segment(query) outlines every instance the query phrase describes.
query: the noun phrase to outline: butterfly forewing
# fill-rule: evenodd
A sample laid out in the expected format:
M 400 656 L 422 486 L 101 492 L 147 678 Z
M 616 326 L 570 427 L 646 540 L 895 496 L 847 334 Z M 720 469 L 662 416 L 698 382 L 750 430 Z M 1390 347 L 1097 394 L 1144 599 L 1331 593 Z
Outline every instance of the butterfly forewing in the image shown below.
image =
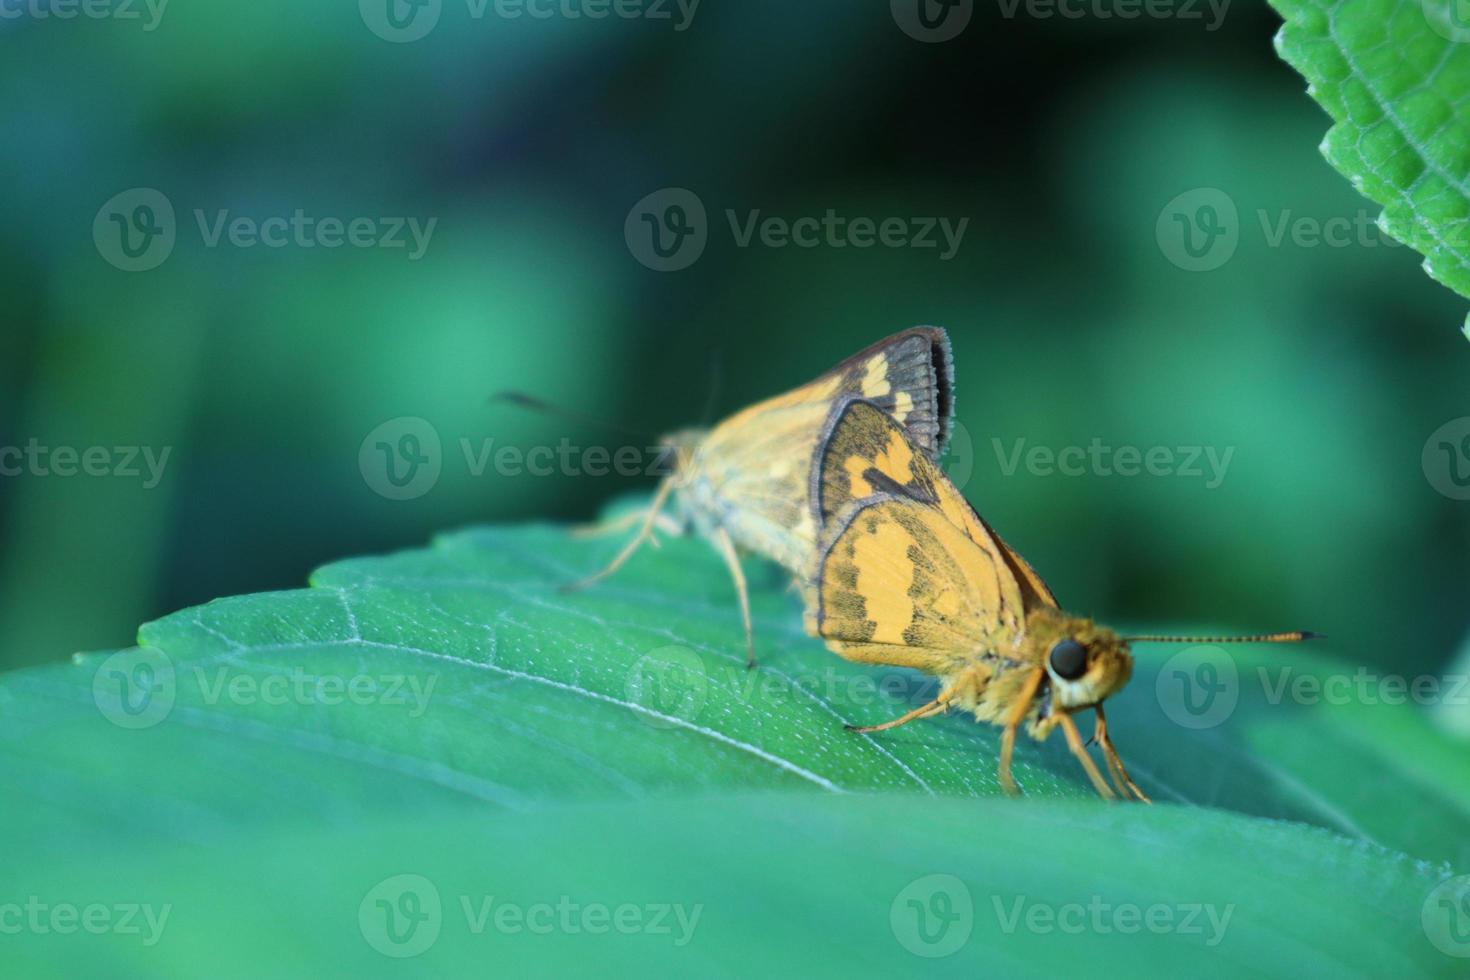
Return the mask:
M 938 674 L 948 674 L 1015 633 L 1022 598 L 1008 569 L 933 506 L 909 499 L 880 494 L 854 506 L 834 524 L 832 539 L 821 561 L 815 628 L 836 652 L 853 659 L 913 666 Z
M 697 519 L 726 528 L 737 543 L 805 576 L 817 544 L 817 523 L 807 503 L 814 455 L 833 404 L 847 397 L 862 397 L 887 414 L 909 434 L 911 447 L 925 456 L 938 456 L 947 437 L 953 405 L 951 356 L 947 336 L 938 328 L 915 328 L 890 337 L 851 357 L 810 384 L 747 408 L 719 424 L 699 442 L 684 473 L 685 497 Z
M 1051 591 L 1023 558 L 1007 546 L 995 531 L 978 515 L 930 457 L 917 451 L 905 434 L 884 411 L 862 399 L 846 396 L 834 405 L 826 425 L 818 461 L 812 472 L 811 505 L 815 521 L 825 527 L 839 512 L 877 493 L 903 497 L 937 508 L 950 522 L 962 528 L 981 549 L 1000 558 L 1017 580 L 1026 609 L 1038 604 L 1056 607 Z

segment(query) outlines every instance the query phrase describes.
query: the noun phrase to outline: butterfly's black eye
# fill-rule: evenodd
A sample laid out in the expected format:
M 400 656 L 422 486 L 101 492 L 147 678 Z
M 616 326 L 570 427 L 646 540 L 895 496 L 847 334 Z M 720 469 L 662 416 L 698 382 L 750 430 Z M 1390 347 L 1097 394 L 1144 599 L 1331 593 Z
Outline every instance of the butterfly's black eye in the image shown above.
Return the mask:
M 1076 680 L 1086 672 L 1086 650 L 1078 641 L 1069 638 L 1059 641 L 1052 649 L 1049 655 L 1050 668 L 1057 676 L 1066 680 Z

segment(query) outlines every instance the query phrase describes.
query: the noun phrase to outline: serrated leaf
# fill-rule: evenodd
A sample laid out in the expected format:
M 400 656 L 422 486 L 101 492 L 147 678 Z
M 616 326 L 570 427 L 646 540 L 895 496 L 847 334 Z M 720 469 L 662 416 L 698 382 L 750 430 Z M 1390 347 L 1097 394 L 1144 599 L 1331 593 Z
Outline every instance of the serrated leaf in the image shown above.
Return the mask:
M 1460 16 L 1461 5 L 1455 0 L 1271 0 L 1286 21 L 1277 37 L 1277 51 L 1307 79 L 1309 92 L 1334 120 L 1322 147 L 1326 157 L 1362 193 L 1384 207 L 1379 224 L 1390 234 L 1423 254 L 1429 275 L 1470 298 L 1470 105 L 1464 97 L 1470 86 L 1470 21 Z

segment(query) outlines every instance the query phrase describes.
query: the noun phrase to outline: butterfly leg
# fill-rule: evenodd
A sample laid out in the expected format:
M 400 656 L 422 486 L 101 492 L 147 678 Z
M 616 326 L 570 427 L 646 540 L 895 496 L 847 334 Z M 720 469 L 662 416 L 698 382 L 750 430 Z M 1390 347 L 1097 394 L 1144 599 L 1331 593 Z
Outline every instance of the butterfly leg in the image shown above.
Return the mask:
M 1057 715 L 1058 723 L 1065 735 L 1069 748 L 1082 765 L 1097 792 L 1105 799 L 1115 799 L 1116 795 L 1103 778 L 1083 743 L 1075 723 L 1069 714 L 1061 713 Z
M 864 726 L 843 725 L 846 730 L 854 733 L 867 734 L 886 730 L 897 727 L 922 718 L 941 713 L 947 708 L 951 695 L 947 692 L 942 692 L 935 700 L 912 710 L 900 717 L 878 725 Z
M 1130 791 L 1137 800 L 1147 803 L 1153 802 L 1137 786 L 1128 774 L 1109 735 L 1106 718 L 1102 705 L 1098 704 L 1096 708 L 1096 723 L 1094 737 L 1104 754 L 1113 782 L 1122 798 L 1128 799 Z
M 1037 669 L 1028 677 L 1006 717 L 1002 735 L 998 774 L 999 781 L 1005 793 L 1010 796 L 1019 796 L 1019 789 L 1011 773 L 1011 765 L 1014 748 L 1016 732 L 1025 718 L 1045 676 L 1044 671 Z
M 642 521 L 638 531 L 635 535 L 606 568 L 580 581 L 563 586 L 562 592 L 574 591 L 587 587 L 611 575 L 627 561 L 644 542 L 652 538 L 655 524 L 662 508 L 673 488 L 672 479 L 666 479 L 660 485 L 648 509 L 642 516 Z
M 570 534 L 574 539 L 589 539 L 621 532 L 635 526 L 647 518 L 648 510 L 635 510 L 616 518 L 592 524 L 577 526 L 571 529 Z M 655 518 L 655 529 L 671 536 L 681 533 L 682 529 L 676 519 L 660 512 Z M 658 540 L 650 535 L 650 543 L 657 546 Z
M 747 584 L 736 548 L 728 532 L 722 527 L 717 527 L 711 537 L 717 550 L 724 559 L 735 586 L 745 632 L 747 651 L 747 670 L 756 667 L 753 642 L 753 629 Z

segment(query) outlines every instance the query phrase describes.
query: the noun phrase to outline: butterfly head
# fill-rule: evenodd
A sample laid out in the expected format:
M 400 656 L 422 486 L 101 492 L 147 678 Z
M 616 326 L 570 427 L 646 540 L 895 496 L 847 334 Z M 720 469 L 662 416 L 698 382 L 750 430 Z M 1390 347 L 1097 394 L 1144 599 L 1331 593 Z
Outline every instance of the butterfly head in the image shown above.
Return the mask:
M 708 434 L 706 430 L 689 428 L 672 432 L 660 437 L 658 441 L 660 456 L 658 463 L 658 475 L 665 475 L 684 473 L 690 468 L 695 452 Z
M 1098 625 L 1088 618 L 1071 616 L 1054 609 L 1037 609 L 1028 619 L 1026 642 L 1034 658 L 1046 672 L 1046 685 L 1052 710 L 1071 712 L 1091 707 L 1101 702 L 1125 686 L 1131 676 L 1133 661 L 1127 642 L 1111 630 Z

